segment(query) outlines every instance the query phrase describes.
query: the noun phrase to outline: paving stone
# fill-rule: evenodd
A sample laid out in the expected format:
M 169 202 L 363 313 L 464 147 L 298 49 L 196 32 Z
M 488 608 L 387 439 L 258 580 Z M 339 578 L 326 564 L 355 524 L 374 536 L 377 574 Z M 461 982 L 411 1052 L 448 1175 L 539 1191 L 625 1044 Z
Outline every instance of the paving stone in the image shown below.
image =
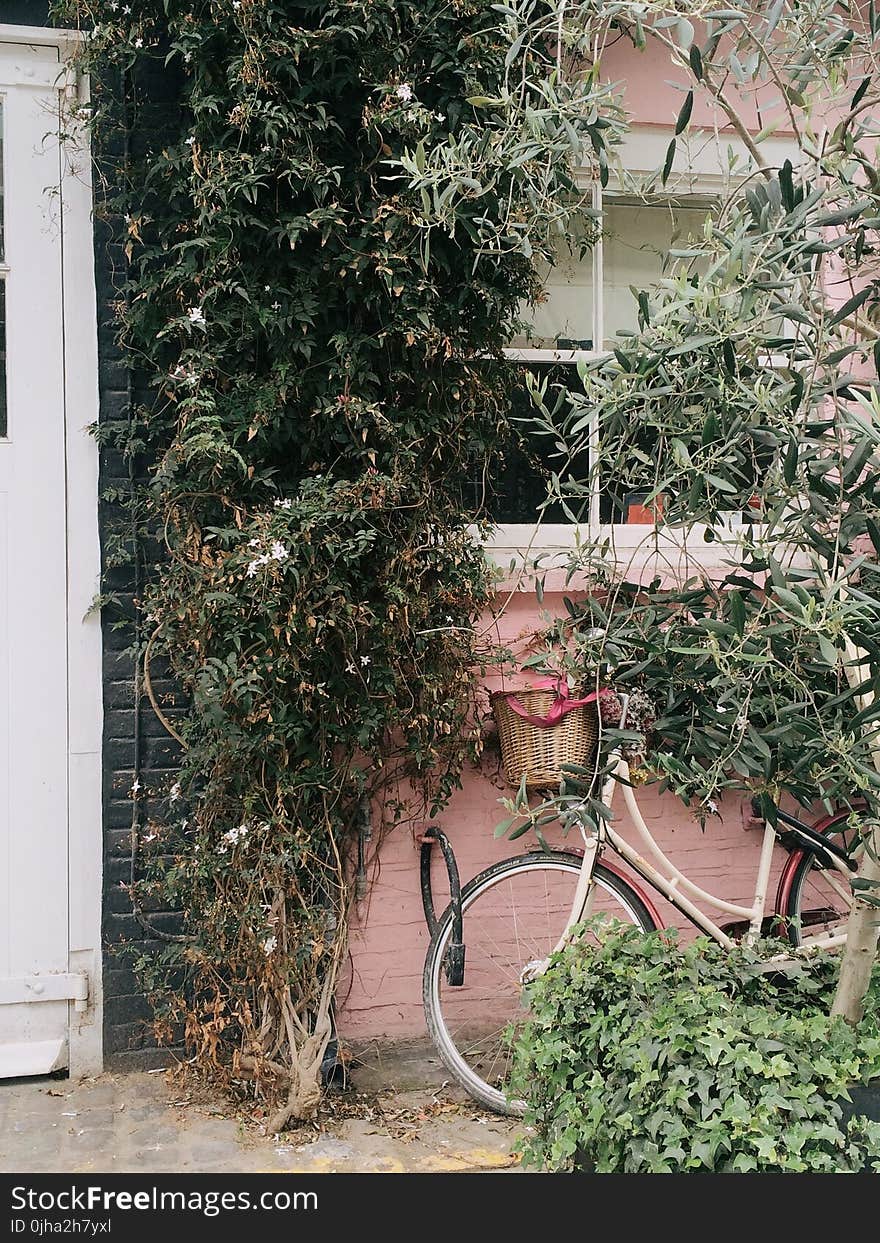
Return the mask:
M 11 1173 L 66 1172 L 286 1172 L 476 1170 L 517 1170 L 513 1149 L 518 1128 L 510 1121 L 485 1114 L 471 1102 L 433 1086 L 382 1096 L 343 1094 L 331 1098 L 324 1129 L 278 1137 L 262 1135 L 256 1127 L 239 1121 L 225 1101 L 189 1089 L 159 1073 L 110 1074 L 80 1082 L 36 1080 L 0 1082 L 0 1170 Z

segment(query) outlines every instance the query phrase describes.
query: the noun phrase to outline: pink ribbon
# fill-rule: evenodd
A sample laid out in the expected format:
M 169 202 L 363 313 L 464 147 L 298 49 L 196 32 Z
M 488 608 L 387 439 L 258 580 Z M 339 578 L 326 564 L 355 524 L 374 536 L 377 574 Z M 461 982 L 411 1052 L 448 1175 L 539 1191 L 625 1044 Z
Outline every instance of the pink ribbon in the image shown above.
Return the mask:
M 552 728 L 568 713 L 598 700 L 598 691 L 580 699 L 570 698 L 568 685 L 564 677 L 539 679 L 530 689 L 555 689 L 557 697 L 544 717 L 529 713 L 513 692 L 505 693 L 503 696 L 510 707 L 516 714 L 529 723 L 540 728 Z

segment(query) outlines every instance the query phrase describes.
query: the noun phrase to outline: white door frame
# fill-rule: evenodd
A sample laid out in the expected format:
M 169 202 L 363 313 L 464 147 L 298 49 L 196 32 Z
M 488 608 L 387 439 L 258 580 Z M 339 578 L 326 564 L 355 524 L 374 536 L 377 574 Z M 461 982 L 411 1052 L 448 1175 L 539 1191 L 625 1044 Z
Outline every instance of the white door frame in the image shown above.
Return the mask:
M 96 291 L 95 287 L 91 158 L 88 132 L 65 115 L 65 137 L 62 146 L 62 280 L 64 351 L 64 426 L 67 478 L 66 532 L 67 546 L 67 579 L 69 930 L 69 971 L 89 975 L 89 1002 L 83 1013 L 69 1005 L 69 1072 L 71 1077 L 99 1073 L 103 1066 L 103 1025 L 101 933 L 103 861 L 102 793 L 102 641 L 100 616 L 90 610 L 100 585 L 100 548 L 98 518 L 98 448 L 88 428 L 98 421 L 99 407 Z M 59 86 L 67 100 L 87 102 L 88 83 L 69 66 L 83 38 L 79 32 L 0 24 L 0 42 L 59 49 Z

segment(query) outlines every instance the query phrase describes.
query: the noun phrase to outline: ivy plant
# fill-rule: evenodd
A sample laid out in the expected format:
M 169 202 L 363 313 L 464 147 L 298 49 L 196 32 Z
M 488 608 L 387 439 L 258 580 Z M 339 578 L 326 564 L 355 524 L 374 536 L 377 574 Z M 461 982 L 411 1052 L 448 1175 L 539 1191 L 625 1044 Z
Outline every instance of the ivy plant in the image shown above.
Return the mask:
M 593 920 L 590 939 L 574 940 L 529 989 L 530 1018 L 518 1034 L 513 1092 L 527 1100 L 525 1162 L 554 1170 L 589 1167 L 600 1173 L 725 1172 L 852 1172 L 880 1168 L 880 1125 L 853 1111 L 849 1089 L 880 1077 L 880 1030 L 874 1005 L 857 1029 L 827 1014 L 835 969 L 821 958 L 802 963 L 793 975 L 767 970 L 772 941 L 759 951 L 740 949 L 731 954 L 702 937 L 681 948 L 670 931 L 650 934 Z

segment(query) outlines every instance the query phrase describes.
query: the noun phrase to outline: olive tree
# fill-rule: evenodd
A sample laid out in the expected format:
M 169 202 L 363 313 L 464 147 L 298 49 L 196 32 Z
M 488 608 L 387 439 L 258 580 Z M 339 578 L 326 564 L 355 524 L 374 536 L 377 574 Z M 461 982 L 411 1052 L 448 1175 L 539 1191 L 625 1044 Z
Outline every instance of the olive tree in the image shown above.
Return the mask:
M 479 150 L 443 142 L 404 157 L 399 166 L 422 201 L 424 233 L 456 231 L 462 204 L 489 197 L 502 169 L 512 164 L 531 180 L 533 215 L 486 212 L 480 242 L 487 251 L 519 248 L 531 256 L 543 222 L 564 213 L 541 195 L 541 170 L 561 152 L 604 184 L 617 175 L 632 193 L 662 192 L 696 134 L 695 114 L 728 152 L 729 186 L 711 205 L 703 229 L 672 248 L 659 286 L 635 290 L 639 328 L 578 365 L 578 385 L 535 383 L 529 431 L 552 465 L 547 504 L 562 504 L 573 523 L 597 516 L 596 498 L 641 494 L 655 516 L 636 555 L 616 546 L 613 525 L 590 524 L 568 565 L 572 583 L 591 586 L 589 599 L 553 628 L 552 647 L 566 651 L 575 668 L 613 666 L 618 685 L 646 690 L 658 709 L 649 777 L 675 792 L 706 822 L 726 790 L 746 791 L 771 818 L 779 797 L 860 805 L 863 847 L 835 1011 L 856 1022 L 877 948 L 880 865 L 880 457 L 877 230 L 880 224 L 878 19 L 873 7 L 825 1 L 689 5 L 686 17 L 671 3 L 513 3 L 494 5 L 509 41 L 511 69 L 500 94 L 471 99 L 492 138 Z M 592 149 L 578 143 L 566 111 L 578 84 L 602 82 L 605 46 L 623 38 L 636 50 L 658 44 L 668 55 L 681 89 L 681 103 L 661 168 L 637 186 L 615 167 L 615 140 L 628 125 L 623 86 L 602 115 L 610 140 Z M 538 84 L 523 77 L 522 63 L 541 73 L 547 113 L 534 108 Z M 789 139 L 787 158 L 772 160 L 770 139 L 783 130 Z M 591 215 L 588 196 L 564 210 Z M 534 49 L 526 63 L 516 58 L 524 44 Z M 594 798 L 587 814 L 605 814 Z

